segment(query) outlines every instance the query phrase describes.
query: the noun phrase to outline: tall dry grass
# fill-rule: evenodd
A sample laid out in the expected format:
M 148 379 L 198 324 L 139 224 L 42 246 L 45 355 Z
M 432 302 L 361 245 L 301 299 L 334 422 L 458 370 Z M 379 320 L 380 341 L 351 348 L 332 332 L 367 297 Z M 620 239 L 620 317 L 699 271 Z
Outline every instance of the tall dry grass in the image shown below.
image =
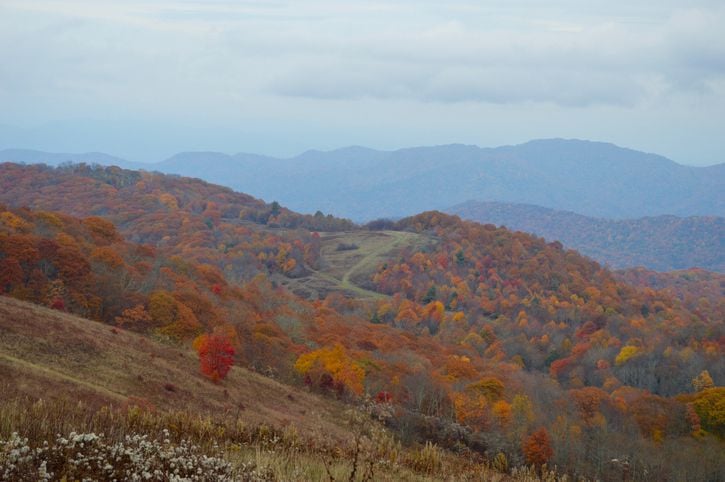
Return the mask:
M 7 480 L 70 480 L 87 478 L 105 480 L 111 472 L 129 479 L 150 476 L 150 480 L 174 480 L 174 470 L 179 470 L 180 463 L 193 472 L 185 480 L 224 480 L 269 481 L 277 480 L 376 481 L 490 480 L 499 481 L 567 480 L 547 471 L 542 478 L 534 469 L 515 469 L 509 474 L 498 472 L 491 465 L 443 450 L 431 443 L 418 447 L 405 447 L 391 434 L 360 411 L 351 410 L 348 415 L 349 440 L 345 443 L 332 443 L 332 438 L 323 433 L 299 433 L 293 425 L 282 427 L 247 424 L 236 416 L 215 417 L 183 411 L 159 412 L 140 399 L 116 407 L 106 406 L 96 409 L 71 400 L 41 401 L 17 399 L 0 404 L 0 480 L 6 472 L 12 476 Z M 19 450 L 27 446 L 24 456 L 28 458 L 22 478 L 13 478 L 9 466 L 17 463 Z M 131 455 L 118 460 L 113 457 L 120 451 Z M 211 475 L 204 479 L 200 470 Z

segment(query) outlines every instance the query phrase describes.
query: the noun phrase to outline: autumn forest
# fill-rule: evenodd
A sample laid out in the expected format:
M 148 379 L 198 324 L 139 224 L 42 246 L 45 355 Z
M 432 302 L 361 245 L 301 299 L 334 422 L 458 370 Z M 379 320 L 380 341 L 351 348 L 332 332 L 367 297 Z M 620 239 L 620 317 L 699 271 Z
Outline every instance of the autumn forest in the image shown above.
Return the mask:
M 598 480 L 723 480 L 725 455 L 725 301 L 722 275 L 699 270 L 659 273 L 636 269 L 614 272 L 556 242 L 434 211 L 394 221 L 380 220 L 362 225 L 321 213 L 307 216 L 198 179 L 74 163 L 59 166 L 0 164 L 0 294 L 102 324 L 117 333 L 132 332 L 169 347 L 194 353 L 203 382 L 230 394 L 234 371 L 245 370 L 337 405 L 363 410 L 403 448 L 430 457 L 431 450 L 479 464 L 499 477 L 514 477 L 518 468 L 531 467 L 532 474 Z M 164 395 L 123 394 L 138 408 L 163 414 Z M 18 381 L 1 397 L 5 402 L 35 399 L 39 395 Z M 464 478 L 464 474 L 444 476 L 440 466 L 410 462 L 412 472 L 436 478 Z M 350 480 L 366 480 L 356 441 Z

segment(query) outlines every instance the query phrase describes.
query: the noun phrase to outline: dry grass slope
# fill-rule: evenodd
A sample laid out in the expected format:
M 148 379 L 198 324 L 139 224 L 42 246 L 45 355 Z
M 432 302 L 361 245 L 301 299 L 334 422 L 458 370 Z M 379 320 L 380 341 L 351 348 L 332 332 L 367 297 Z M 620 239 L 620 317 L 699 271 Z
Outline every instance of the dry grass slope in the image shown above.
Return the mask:
M 337 422 L 345 408 L 341 404 L 283 384 L 240 367 L 234 367 L 222 384 L 214 384 L 199 374 L 197 357 L 191 350 L 10 298 L 0 296 L 0 402 L 20 397 L 52 399 L 74 398 L 96 407 L 108 404 L 121 404 L 130 399 L 147 401 L 160 410 L 186 410 L 203 414 L 236 414 L 250 424 L 268 424 L 274 426 L 294 425 L 301 431 L 318 431 L 339 439 L 347 438 L 347 429 Z

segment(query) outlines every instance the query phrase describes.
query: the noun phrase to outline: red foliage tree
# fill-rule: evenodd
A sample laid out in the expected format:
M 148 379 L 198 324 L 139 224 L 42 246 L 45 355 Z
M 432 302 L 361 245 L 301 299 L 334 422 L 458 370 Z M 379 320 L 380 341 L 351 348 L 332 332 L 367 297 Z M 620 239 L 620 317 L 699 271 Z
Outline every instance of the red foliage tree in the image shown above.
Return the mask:
M 214 333 L 212 334 L 204 334 L 200 336 L 195 340 L 194 345 L 199 356 L 201 370 L 204 375 L 216 382 L 222 379 L 226 376 L 234 362 L 235 349 L 227 338 L 221 334 Z
M 553 454 L 548 433 L 544 427 L 542 427 L 524 440 L 522 447 L 523 452 L 527 462 L 528 463 L 539 467 L 547 462 L 551 458 Z
M 393 399 L 393 397 L 391 393 L 386 391 L 379 391 L 375 398 L 376 403 L 392 403 Z
M 64 311 L 65 311 L 65 303 L 63 299 L 61 298 L 55 298 L 51 303 L 50 307 L 55 310 Z

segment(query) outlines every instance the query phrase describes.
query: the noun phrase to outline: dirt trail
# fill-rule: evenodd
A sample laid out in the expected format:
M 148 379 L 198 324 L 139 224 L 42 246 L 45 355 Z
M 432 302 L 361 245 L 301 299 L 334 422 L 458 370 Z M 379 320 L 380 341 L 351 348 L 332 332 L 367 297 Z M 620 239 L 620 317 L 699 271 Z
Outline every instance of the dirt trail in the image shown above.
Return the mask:
M 355 232 L 328 233 L 323 235 L 323 246 L 321 252 L 322 268 L 316 269 L 306 266 L 310 274 L 304 278 L 292 279 L 280 279 L 281 283 L 301 296 L 316 299 L 332 291 L 344 291 L 362 299 L 384 299 L 390 296 L 360 286 L 354 281 L 364 279 L 365 275 L 374 273 L 380 263 L 395 250 L 408 245 L 416 245 L 421 241 L 420 234 L 398 231 L 353 231 Z
M 354 284 L 350 278 L 357 272 L 366 267 L 374 269 L 382 255 L 386 254 L 399 247 L 404 243 L 412 241 L 416 236 L 415 234 L 406 232 L 388 231 L 384 233 L 391 238 L 388 241 L 372 250 L 348 270 L 343 276 L 341 282 L 341 287 L 346 290 L 355 291 L 356 293 L 377 298 L 384 298 L 389 296 L 366 289 Z

